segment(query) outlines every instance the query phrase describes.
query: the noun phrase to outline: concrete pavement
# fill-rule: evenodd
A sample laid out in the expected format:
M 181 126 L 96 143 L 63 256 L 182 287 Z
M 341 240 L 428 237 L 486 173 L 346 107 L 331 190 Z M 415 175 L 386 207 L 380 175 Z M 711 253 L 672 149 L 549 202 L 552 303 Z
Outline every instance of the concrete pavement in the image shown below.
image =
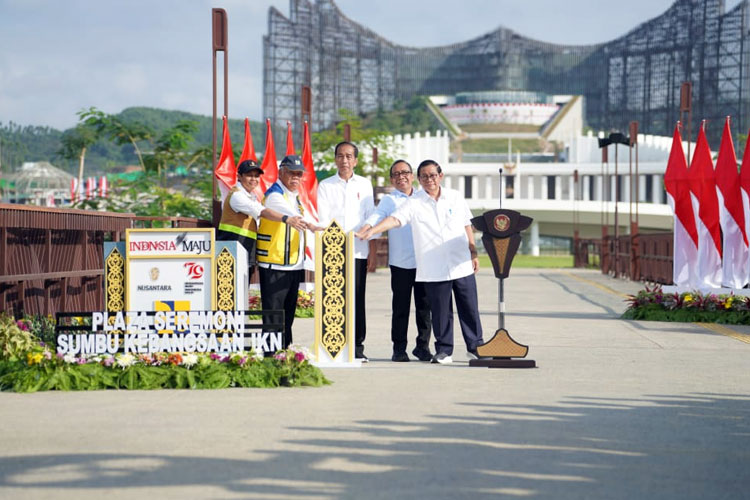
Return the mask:
M 514 270 L 506 283 L 506 327 L 516 340 L 530 346 L 529 357 L 537 360 L 537 369 L 503 370 L 468 367 L 457 323 L 455 364 L 391 363 L 389 271 L 381 270 L 368 277 L 368 334 L 365 350 L 373 361 L 359 369 L 326 369 L 333 385 L 322 388 L 202 391 L 108 391 L 81 393 L 0 394 L 0 498 L 129 498 L 140 494 L 161 498 L 553 498 L 741 498 L 750 489 L 750 343 L 750 327 L 725 328 L 734 338 L 695 324 L 619 321 L 624 306 L 623 295 L 639 290 L 642 285 L 611 279 L 591 270 Z M 497 326 L 497 282 L 487 269 L 479 274 L 480 306 L 487 340 Z M 295 341 L 312 344 L 312 319 L 295 321 Z

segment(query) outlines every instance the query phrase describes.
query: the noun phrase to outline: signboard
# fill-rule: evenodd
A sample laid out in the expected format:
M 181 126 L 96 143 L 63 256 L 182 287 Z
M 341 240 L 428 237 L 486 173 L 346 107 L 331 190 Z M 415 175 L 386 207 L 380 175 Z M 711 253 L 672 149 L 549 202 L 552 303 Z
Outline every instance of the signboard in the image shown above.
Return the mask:
M 125 255 L 127 264 L 126 269 L 126 311 L 170 311 L 213 310 L 215 306 L 215 295 L 213 273 L 214 267 L 214 232 L 212 228 L 188 229 L 126 229 Z

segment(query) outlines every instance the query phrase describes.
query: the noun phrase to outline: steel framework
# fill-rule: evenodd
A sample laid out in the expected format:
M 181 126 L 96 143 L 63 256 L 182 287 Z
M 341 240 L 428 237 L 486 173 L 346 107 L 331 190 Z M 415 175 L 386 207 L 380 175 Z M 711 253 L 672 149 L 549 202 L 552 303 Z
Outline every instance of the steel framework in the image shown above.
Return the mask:
M 564 46 L 529 39 L 503 27 L 463 43 L 431 48 L 413 48 L 396 45 L 343 15 L 332 0 L 290 0 L 290 14 L 287 18 L 274 8 L 269 9 L 268 33 L 264 38 L 264 112 L 280 132 L 285 122 L 301 123 L 300 88 L 309 84 L 313 93 L 312 126 L 317 131 L 336 122 L 340 108 L 360 113 L 391 108 L 396 100 L 406 100 L 415 95 L 452 94 L 463 91 L 500 90 L 528 90 L 556 94 L 579 94 L 585 96 L 587 124 L 599 130 L 626 130 L 631 120 L 639 120 L 642 132 L 669 136 L 679 116 L 679 92 L 682 81 L 693 81 L 694 120 L 707 119 L 709 139 L 719 140 L 723 117 L 732 115 L 735 133 L 747 131 L 750 93 L 748 63 L 748 0 L 725 12 L 725 0 L 677 0 L 664 14 L 640 25 L 622 37 L 606 43 L 583 46 Z

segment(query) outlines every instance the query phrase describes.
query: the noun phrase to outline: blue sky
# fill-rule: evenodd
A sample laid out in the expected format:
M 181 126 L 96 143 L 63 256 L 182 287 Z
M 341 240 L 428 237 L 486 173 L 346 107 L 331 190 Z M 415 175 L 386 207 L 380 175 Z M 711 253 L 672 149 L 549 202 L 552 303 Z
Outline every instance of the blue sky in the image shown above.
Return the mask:
M 0 0 L 0 122 L 68 128 L 77 122 L 76 112 L 92 105 L 112 114 L 130 106 L 150 106 L 211 115 L 211 7 L 223 7 L 229 16 L 229 111 L 232 118 L 262 119 L 262 37 L 267 31 L 267 13 L 271 5 L 288 16 L 289 0 L 226 0 L 220 3 L 201 0 Z M 616 10 L 611 3 L 598 0 L 382 0 L 366 2 L 359 0 L 336 0 L 343 14 L 398 44 L 422 47 L 448 44 L 473 38 L 502 25 L 532 38 L 555 43 L 588 44 L 614 39 L 646 20 L 660 15 L 672 4 L 672 0 L 629 0 Z M 727 9 L 737 4 L 737 0 L 727 0 Z

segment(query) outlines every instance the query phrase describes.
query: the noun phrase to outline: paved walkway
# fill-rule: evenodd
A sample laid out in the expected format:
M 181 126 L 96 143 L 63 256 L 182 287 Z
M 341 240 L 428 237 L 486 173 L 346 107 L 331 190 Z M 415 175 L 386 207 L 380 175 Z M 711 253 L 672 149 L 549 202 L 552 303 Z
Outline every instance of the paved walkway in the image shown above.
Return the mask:
M 591 270 L 516 270 L 506 283 L 507 327 L 514 339 L 530 346 L 529 357 L 537 360 L 538 369 L 502 370 L 467 367 L 458 333 L 453 366 L 390 362 L 388 271 L 368 276 L 368 354 L 373 361 L 359 369 L 329 369 L 326 373 L 335 384 L 319 389 L 184 391 L 0 394 L 0 498 L 130 498 L 140 494 L 160 498 L 519 498 L 747 498 L 750 481 L 750 346 L 746 341 L 750 328 L 724 328 L 721 334 L 700 325 L 625 321 L 617 319 L 625 307 L 622 295 L 640 290 L 640 285 L 611 279 Z M 497 325 L 497 282 L 486 269 L 479 275 L 480 305 L 487 340 Z M 312 320 L 297 320 L 296 341 L 312 344 Z

